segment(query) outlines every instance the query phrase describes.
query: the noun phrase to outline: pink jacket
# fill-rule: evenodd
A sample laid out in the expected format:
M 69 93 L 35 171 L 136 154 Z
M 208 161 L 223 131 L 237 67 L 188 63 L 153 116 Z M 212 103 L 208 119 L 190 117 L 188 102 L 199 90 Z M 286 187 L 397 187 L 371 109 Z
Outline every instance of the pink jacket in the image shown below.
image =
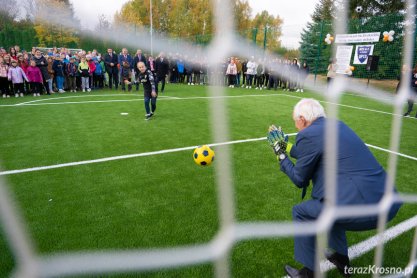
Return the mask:
M 27 69 L 27 77 L 29 81 L 30 82 L 43 83 L 42 73 L 41 72 L 39 68 L 35 66 L 29 66 Z
M 234 64 L 230 63 L 227 68 L 226 74 L 229 75 L 236 75 L 237 73 L 237 69 L 236 64 Z
M 9 70 L 8 75 L 8 79 L 12 81 L 13 84 L 17 84 L 25 82 L 24 81 L 24 80 L 28 81 L 27 77 L 23 70 L 18 66 L 16 67 L 10 67 Z
M 8 76 L 8 70 L 9 66 L 6 64 L 0 64 L 0 77 L 7 78 Z

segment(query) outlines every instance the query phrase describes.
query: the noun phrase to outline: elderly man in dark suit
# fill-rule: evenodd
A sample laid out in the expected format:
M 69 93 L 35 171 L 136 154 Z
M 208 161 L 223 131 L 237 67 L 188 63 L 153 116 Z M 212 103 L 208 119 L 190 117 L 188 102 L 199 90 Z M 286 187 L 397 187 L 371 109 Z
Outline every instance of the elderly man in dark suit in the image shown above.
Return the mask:
M 164 92 L 166 78 L 168 74 L 169 70 L 169 65 L 168 61 L 165 57 L 164 53 L 162 52 L 156 60 L 155 64 L 156 82 L 155 80 L 156 86 L 156 90 L 158 93 L 159 82 L 161 82 L 161 92 Z
M 104 57 L 104 59 L 105 67 L 109 77 L 109 88 L 112 89 L 112 88 L 113 82 L 117 91 L 119 83 L 119 79 L 118 72 L 119 72 L 118 67 L 118 57 L 113 51 L 110 47 L 107 51 L 107 53 Z
M 138 69 L 137 64 L 142 61 L 147 68 L 147 60 L 141 49 L 138 49 L 134 58 L 133 57 L 132 65 L 133 66 L 131 66 L 134 71 L 135 75 L 135 77 L 138 77 L 140 73 L 140 72 Z M 136 91 L 138 91 L 140 82 L 137 79 L 139 78 L 135 78 L 136 87 Z
M 293 119 L 299 132 L 294 146 L 287 142 L 288 138 L 281 129 L 274 126 L 269 127 L 268 140 L 278 158 L 281 170 L 286 174 L 297 187 L 303 189 L 302 199 L 304 198 L 306 190 L 312 180 L 312 186 L 311 200 L 305 201 L 293 207 L 293 221 L 298 222 L 304 222 L 317 220 L 324 206 L 325 190 L 325 163 L 324 159 L 325 145 L 325 130 L 326 116 L 323 108 L 318 101 L 311 99 L 302 99 L 295 107 L 293 113 Z M 336 182 L 336 206 L 377 204 L 383 197 L 385 190 L 385 184 L 387 176 L 385 171 L 361 139 L 343 122 L 337 121 L 338 144 Z M 351 217 L 336 220 L 329 233 L 329 246 L 331 250 L 326 255 L 327 259 L 334 264 L 343 275 L 348 276 L 345 270 L 349 265 L 348 249 L 346 237 L 346 231 L 359 231 L 375 229 L 377 225 L 378 216 L 368 216 L 366 217 Z M 296 269 L 286 265 L 285 270 L 290 277 L 314 277 L 315 263 L 315 236 L 296 236 L 294 244 L 294 250 L 295 259 L 304 266 L 301 270 Z M 388 220 L 392 219 L 397 213 L 402 204 L 394 204 L 389 211 Z M 287 152 L 298 161 L 294 164 L 287 156 Z

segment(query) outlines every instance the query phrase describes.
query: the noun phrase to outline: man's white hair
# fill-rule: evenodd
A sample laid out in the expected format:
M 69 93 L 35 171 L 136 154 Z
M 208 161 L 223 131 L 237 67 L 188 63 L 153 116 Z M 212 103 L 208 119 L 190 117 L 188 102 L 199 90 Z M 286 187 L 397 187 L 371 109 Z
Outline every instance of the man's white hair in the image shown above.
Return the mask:
M 306 98 L 301 100 L 294 106 L 293 116 L 295 120 L 301 116 L 308 122 L 312 122 L 318 118 L 321 117 L 326 117 L 326 115 L 323 107 L 317 100 L 309 98 Z

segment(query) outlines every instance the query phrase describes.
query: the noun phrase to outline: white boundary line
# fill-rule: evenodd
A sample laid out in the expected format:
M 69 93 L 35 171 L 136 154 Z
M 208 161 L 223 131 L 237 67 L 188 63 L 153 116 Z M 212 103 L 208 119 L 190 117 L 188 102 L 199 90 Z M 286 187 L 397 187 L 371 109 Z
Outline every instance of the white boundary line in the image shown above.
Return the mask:
M 126 159 L 138 157 L 142 157 L 170 153 L 191 150 L 197 147 L 195 146 L 188 146 L 188 147 L 169 149 L 157 151 L 123 155 L 103 158 L 97 159 L 80 161 L 44 166 L 12 170 L 4 171 L 0 171 L 0 176 L 4 176 L 29 172 L 40 171 L 52 169 L 83 165 Z M 219 143 L 207 144 L 210 146 L 217 146 L 228 145 L 266 140 L 266 137 L 261 137 L 259 138 L 245 139 Z M 396 152 L 376 146 L 368 144 L 365 144 L 369 147 L 382 151 L 390 153 L 406 158 L 417 161 L 417 157 L 415 157 Z M 291 134 L 287 134 L 290 136 L 295 136 L 296 132 Z
M 86 104 L 91 103 L 122 102 L 139 101 L 143 100 L 143 97 L 138 95 L 126 94 L 114 94 L 110 95 L 91 95 L 75 96 L 71 96 L 55 98 L 51 98 L 41 99 L 25 102 L 15 104 L 5 105 L 0 105 L 0 107 L 11 107 L 34 106 L 52 105 L 69 104 Z M 114 100 L 92 101 L 80 101 L 60 102 L 56 102 L 36 103 L 38 102 L 42 102 L 47 101 L 65 99 L 70 98 L 74 98 L 97 97 L 107 97 L 110 96 L 134 96 L 135 98 L 134 99 L 118 100 Z M 178 99 L 177 97 L 169 96 L 158 96 L 158 98 L 171 99 Z

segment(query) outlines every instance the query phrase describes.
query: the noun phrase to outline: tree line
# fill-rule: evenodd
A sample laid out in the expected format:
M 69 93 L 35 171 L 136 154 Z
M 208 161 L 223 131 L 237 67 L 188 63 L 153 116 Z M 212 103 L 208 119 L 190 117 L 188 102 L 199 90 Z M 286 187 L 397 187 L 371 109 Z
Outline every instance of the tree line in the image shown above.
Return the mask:
M 132 0 L 125 3 L 118 13 L 116 9 L 112 20 L 103 15 L 99 15 L 98 24 L 89 30 L 83 29 L 69 0 L 37 0 L 35 5 L 33 0 L 9 0 L 6 7 L 1 8 L 0 37 L 0 42 L 5 46 L 17 44 L 27 47 L 31 45 L 48 46 L 63 46 L 71 48 L 85 48 L 93 45 L 95 41 L 87 39 L 92 32 L 105 34 L 115 29 L 125 28 L 131 31 L 137 30 L 139 31 L 150 30 L 150 0 Z M 213 12 L 211 1 L 201 0 L 152 0 L 153 31 L 171 38 L 188 40 L 193 43 L 206 44 L 210 42 L 214 33 Z M 265 42 L 267 50 L 276 51 L 282 51 L 280 39 L 283 20 L 278 15 L 274 16 L 265 11 L 252 16 L 252 10 L 247 0 L 236 0 L 232 2 L 235 19 L 235 26 L 238 33 L 242 36 L 262 47 Z M 55 24 L 59 21 L 63 24 Z

